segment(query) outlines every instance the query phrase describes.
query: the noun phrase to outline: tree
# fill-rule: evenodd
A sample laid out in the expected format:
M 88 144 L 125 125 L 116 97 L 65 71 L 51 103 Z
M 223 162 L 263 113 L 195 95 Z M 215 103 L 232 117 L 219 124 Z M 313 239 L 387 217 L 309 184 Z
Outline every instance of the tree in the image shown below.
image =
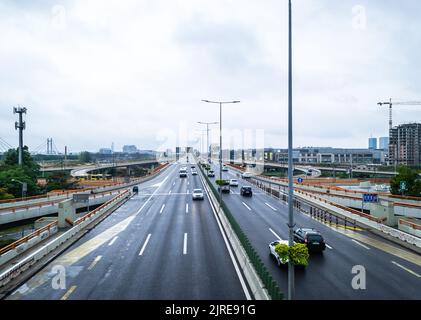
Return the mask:
M 90 153 L 86 151 L 79 153 L 79 161 L 82 163 L 87 163 L 91 162 L 92 158 Z
M 48 192 L 52 190 L 63 189 L 73 189 L 75 185 L 75 183 L 73 182 L 69 182 L 70 177 L 71 178 L 69 173 L 65 172 L 56 172 L 47 178 L 46 191 Z
M 11 194 L 15 197 L 21 197 L 22 193 L 22 184 L 16 181 L 12 181 L 13 179 L 18 180 L 22 182 L 27 182 L 27 191 L 26 195 L 29 196 L 36 195 L 40 193 L 40 189 L 37 183 L 37 179 L 30 176 L 23 167 L 16 166 L 0 172 L 0 188 L 5 188 L 6 192 Z
M 12 180 L 14 179 L 22 182 L 26 182 L 28 187 L 26 195 L 30 196 L 40 194 L 40 189 L 37 184 L 37 177 L 39 174 L 39 166 L 32 158 L 26 145 L 23 149 L 23 162 L 22 167 L 18 165 L 18 149 L 9 149 L 4 155 L 3 162 L 0 166 L 0 188 L 3 188 L 6 194 L 11 194 L 15 197 L 21 197 L 22 193 L 22 187 L 21 183 Z
M 390 183 L 391 189 L 391 193 L 395 195 L 400 195 L 421 197 L 421 181 L 419 175 L 417 171 L 405 166 L 401 166 L 398 170 L 398 175 L 392 178 Z M 406 186 L 406 190 L 400 190 L 401 182 L 405 182 Z
M 0 200 L 5 200 L 12 199 L 15 197 L 12 194 L 8 193 L 6 188 L 0 188 Z

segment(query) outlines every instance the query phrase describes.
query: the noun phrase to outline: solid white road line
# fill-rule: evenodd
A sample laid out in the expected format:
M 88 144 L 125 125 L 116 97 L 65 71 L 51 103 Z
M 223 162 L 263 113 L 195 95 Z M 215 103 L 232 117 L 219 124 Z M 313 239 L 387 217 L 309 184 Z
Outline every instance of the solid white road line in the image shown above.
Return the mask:
M 272 234 L 276 235 L 275 236 L 278 240 L 282 240 L 280 236 L 274 232 L 270 227 L 269 230 Z
M 353 242 L 368 250 L 369 250 L 371 249 L 367 246 L 353 239 L 352 240 Z
M 251 209 L 246 203 L 242 202 L 243 205 L 250 211 L 251 211 Z
M 421 275 L 420 275 L 413 271 L 405 267 L 394 261 L 390 261 L 393 262 L 391 263 L 406 271 L 415 276 L 419 278 L 421 278 Z
M 183 254 L 186 255 L 187 253 L 187 233 L 184 233 L 184 237 L 183 250 Z
M 88 270 L 92 270 L 97 263 L 101 260 L 102 256 L 100 255 L 98 256 L 97 256 L 88 268 Z
M 108 246 L 110 246 L 117 240 L 118 236 L 116 236 L 109 242 Z
M 278 210 L 269 204 L 267 203 L 264 204 L 273 210 L 273 211 L 277 211 Z
M 333 249 L 330 245 L 326 244 L 326 247 L 331 250 Z
M 148 235 L 144 243 L 144 245 L 143 245 L 139 254 L 139 256 L 143 255 L 143 253 L 150 239 L 151 235 L 152 234 L 148 234 Z
M 189 207 L 188 203 L 187 205 L 186 203 L 186 213 L 188 213 Z
M 163 204 L 161 208 L 159 213 L 162 214 L 163 211 L 165 207 L 165 204 Z

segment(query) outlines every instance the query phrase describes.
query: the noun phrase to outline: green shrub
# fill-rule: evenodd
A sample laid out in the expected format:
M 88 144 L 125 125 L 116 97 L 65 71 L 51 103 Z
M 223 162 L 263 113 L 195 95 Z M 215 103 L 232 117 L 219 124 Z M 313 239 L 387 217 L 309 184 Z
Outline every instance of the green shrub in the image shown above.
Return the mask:
M 286 244 L 280 243 L 274 248 L 279 257 L 282 262 L 285 263 L 289 260 L 295 265 L 308 266 L 309 261 L 309 254 L 307 246 L 303 244 L 296 243 L 290 247 Z
M 281 261 L 285 263 L 288 261 L 289 253 L 289 247 L 287 244 L 279 243 L 275 248 L 275 250 L 279 257 Z
M 290 247 L 289 250 L 289 256 L 293 264 L 296 265 L 308 266 L 309 261 L 309 254 L 307 246 L 304 244 L 297 243 Z

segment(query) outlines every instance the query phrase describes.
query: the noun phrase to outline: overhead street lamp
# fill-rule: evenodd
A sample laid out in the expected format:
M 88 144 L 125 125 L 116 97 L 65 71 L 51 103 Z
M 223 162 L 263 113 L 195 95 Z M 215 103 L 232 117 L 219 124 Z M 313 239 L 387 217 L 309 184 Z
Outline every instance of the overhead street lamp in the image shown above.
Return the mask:
M 22 196 L 21 194 L 22 199 L 26 196 L 27 188 L 27 183 L 16 179 L 11 179 L 12 182 L 17 182 L 21 184 L 22 186 Z
M 222 181 L 222 105 L 225 104 L 229 104 L 240 103 L 240 101 L 220 101 L 202 100 L 203 102 L 215 104 L 219 104 L 220 114 L 220 122 L 219 120 L 220 128 L 220 141 L 219 160 L 219 180 Z M 220 186 L 219 189 L 219 212 L 221 208 L 222 194 L 222 186 Z
M 209 149 L 209 130 L 210 132 L 209 126 L 212 125 L 218 124 L 218 122 L 198 122 L 198 124 L 206 125 L 207 139 L 207 148 L 208 162 L 208 164 L 210 159 L 211 153 Z
M 293 170 L 294 172 L 293 163 L 293 134 L 292 99 L 292 29 L 292 1 L 288 0 L 288 13 L 289 17 L 288 26 L 288 97 L 288 209 L 289 217 L 288 221 L 289 233 L 289 247 L 293 246 L 294 242 L 294 229 L 293 204 Z M 288 300 L 293 300 L 295 293 L 294 265 L 289 258 L 288 267 Z

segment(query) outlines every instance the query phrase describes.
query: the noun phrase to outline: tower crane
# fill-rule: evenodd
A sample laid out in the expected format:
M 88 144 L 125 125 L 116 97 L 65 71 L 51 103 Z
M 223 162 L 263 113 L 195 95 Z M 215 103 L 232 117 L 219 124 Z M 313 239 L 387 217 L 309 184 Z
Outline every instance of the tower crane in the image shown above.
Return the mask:
M 421 105 L 421 101 L 399 101 L 395 102 L 391 99 L 387 102 L 379 102 L 378 105 L 381 106 L 389 106 L 389 165 L 390 163 L 390 156 L 391 148 L 396 149 L 397 147 L 396 145 L 392 145 L 391 142 L 391 136 L 393 125 L 393 112 L 392 114 L 393 105 L 409 105 L 407 106 Z M 397 164 L 397 159 L 395 159 L 395 168 Z
M 381 106 L 389 106 L 389 132 L 392 130 L 393 126 L 393 118 L 392 109 L 393 105 L 411 105 L 409 106 L 417 105 L 421 105 L 421 101 L 408 101 L 392 102 L 392 99 L 391 99 L 387 102 L 379 102 L 378 105 Z

